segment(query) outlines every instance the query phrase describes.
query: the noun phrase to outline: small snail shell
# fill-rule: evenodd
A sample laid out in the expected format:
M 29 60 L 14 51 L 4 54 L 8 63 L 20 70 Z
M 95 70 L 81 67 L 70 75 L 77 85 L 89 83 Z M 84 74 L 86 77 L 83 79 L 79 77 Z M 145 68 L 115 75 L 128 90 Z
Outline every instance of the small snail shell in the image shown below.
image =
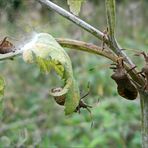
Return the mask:
M 55 96 L 54 98 L 57 103 L 58 104 L 63 106 L 65 103 L 65 94 L 61 96 Z M 56 88 L 51 89 L 51 92 L 54 93 L 62 91 L 62 88 L 60 87 Z

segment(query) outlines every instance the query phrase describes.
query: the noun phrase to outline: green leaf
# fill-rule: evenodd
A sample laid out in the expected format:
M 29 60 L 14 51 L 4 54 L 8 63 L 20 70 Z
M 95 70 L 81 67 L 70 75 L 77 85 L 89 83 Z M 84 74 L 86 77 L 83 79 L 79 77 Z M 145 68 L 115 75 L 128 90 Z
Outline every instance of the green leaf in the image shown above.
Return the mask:
M 28 43 L 24 46 L 22 50 L 24 50 L 23 57 L 24 61 L 29 62 L 27 63 L 32 63 L 32 62 L 38 65 L 41 71 L 47 74 L 50 72 L 50 69 L 54 69 L 57 74 L 64 80 L 64 85 L 62 88 L 61 92 L 55 93 L 54 93 L 50 91 L 50 93 L 53 97 L 60 96 L 64 94 L 66 98 L 65 99 L 65 105 L 64 103 L 65 109 L 65 114 L 67 115 L 73 113 L 78 105 L 79 104 L 80 96 L 78 85 L 74 78 L 73 73 L 71 61 L 68 55 L 65 51 L 51 35 L 46 33 L 38 33 L 40 34 L 36 34 L 34 38 Z
M 51 66 L 49 66 L 51 62 L 49 58 L 49 60 L 44 60 L 43 58 L 37 57 L 36 58 L 36 62 L 38 66 L 39 66 L 41 71 L 47 74 L 49 73 L 51 68 L 49 67 Z
M 67 0 L 67 2 L 70 8 L 70 10 L 73 14 L 78 15 L 80 11 L 82 3 L 84 0 Z
M 109 33 L 110 37 L 114 37 L 115 27 L 116 20 L 115 11 L 115 0 L 107 0 L 105 1 L 106 3 L 106 7 L 107 21 Z

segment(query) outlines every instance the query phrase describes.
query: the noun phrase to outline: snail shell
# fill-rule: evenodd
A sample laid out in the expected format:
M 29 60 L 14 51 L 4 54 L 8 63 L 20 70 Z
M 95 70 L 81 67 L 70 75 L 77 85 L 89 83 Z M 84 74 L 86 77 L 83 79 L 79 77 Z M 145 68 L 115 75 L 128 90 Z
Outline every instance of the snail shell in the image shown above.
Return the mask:
M 57 104 L 58 104 L 63 106 L 65 103 L 65 94 L 64 94 L 60 96 L 54 96 L 54 98 Z M 62 90 L 62 88 L 60 87 L 56 88 L 51 89 L 51 92 L 54 93 L 61 92 Z

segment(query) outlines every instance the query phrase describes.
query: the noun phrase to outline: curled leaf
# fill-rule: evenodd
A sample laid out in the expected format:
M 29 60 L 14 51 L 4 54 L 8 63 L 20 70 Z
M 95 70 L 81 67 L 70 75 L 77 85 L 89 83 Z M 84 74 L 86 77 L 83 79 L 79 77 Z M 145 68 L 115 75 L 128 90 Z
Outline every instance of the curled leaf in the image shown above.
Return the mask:
M 50 95 L 51 95 L 54 97 L 62 95 L 66 94 L 65 95 L 65 105 L 64 103 L 65 109 L 65 114 L 67 115 L 73 113 L 78 105 L 79 104 L 80 96 L 78 85 L 74 78 L 73 73 L 71 61 L 68 55 L 65 51 L 51 35 L 46 33 L 38 33 L 40 34 L 36 34 L 34 38 L 28 43 L 23 47 L 24 52 L 23 55 L 24 61 L 28 62 L 32 56 L 31 61 L 39 66 L 41 71 L 47 74 L 50 72 L 50 69 L 54 69 L 57 74 L 64 80 L 64 85 L 61 90 L 61 91 L 57 93 L 57 92 L 54 93 L 50 91 Z M 27 51 L 28 52 L 27 57 L 25 56 L 24 55 Z

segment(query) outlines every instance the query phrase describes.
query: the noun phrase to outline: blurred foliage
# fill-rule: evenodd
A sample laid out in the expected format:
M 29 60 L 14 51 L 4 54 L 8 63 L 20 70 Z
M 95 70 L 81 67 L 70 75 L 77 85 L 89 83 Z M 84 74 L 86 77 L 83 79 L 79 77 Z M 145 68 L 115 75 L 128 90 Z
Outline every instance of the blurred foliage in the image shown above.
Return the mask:
M 91 129 L 90 124 L 91 121 L 90 117 L 86 111 L 82 111 L 80 115 L 76 114 L 70 117 L 65 117 L 64 115 L 60 114 L 60 110 L 56 111 L 56 114 L 54 109 L 48 114 L 48 118 L 41 121 L 35 122 L 36 120 L 32 120 L 33 114 L 40 114 L 41 110 L 43 109 L 43 105 L 45 105 L 45 100 L 40 101 L 38 105 L 42 108 L 35 107 L 37 104 L 31 105 L 32 109 L 27 110 L 31 113 L 30 116 L 26 116 L 29 123 L 24 125 L 24 118 L 21 124 L 18 123 L 19 119 L 14 122 L 15 126 L 12 126 L 10 122 L 6 125 L 7 127 L 2 132 L 2 127 L 0 132 L 1 136 L 0 140 L 3 145 L 0 147 L 6 147 L 6 145 L 10 145 L 14 147 L 19 145 L 26 147 L 32 147 L 37 146 L 46 148 L 51 147 L 90 147 L 94 148 L 97 147 L 101 147 L 105 148 L 109 146 L 112 148 L 121 147 L 130 147 L 134 146 L 136 148 L 140 147 L 141 139 L 140 131 L 139 133 L 140 128 L 139 124 L 140 120 L 139 116 L 140 112 L 139 104 L 136 102 L 129 103 L 129 101 L 124 100 L 117 98 L 110 98 L 110 100 L 106 99 L 98 104 L 92 111 L 94 124 Z M 44 114 L 42 112 L 42 117 L 46 113 L 47 113 L 49 109 L 46 104 L 44 107 Z M 17 112 L 15 116 L 21 113 Z M 8 141 L 7 143 L 2 141 Z M 40 116 L 35 117 L 39 118 Z
M 4 112 L 0 122 L 0 148 L 7 147 L 34 147 L 35 145 L 41 147 L 93 147 L 100 147 L 105 148 L 109 146 L 121 148 L 132 147 L 136 148 L 140 147 L 141 139 L 139 124 L 140 126 L 140 116 L 139 101 L 130 102 L 123 99 L 117 95 L 115 83 L 109 78 L 112 72 L 109 68 L 110 61 L 101 57 L 73 50 L 66 49 L 73 63 L 74 73 L 79 84 L 82 95 L 86 93 L 88 83 L 90 83 L 90 93 L 86 102 L 93 105 L 99 99 L 100 101 L 96 108 L 95 106 L 92 111 L 94 125 L 92 129 L 90 128 L 91 120 L 88 112 L 84 111 L 79 115 L 75 114 L 69 117 L 65 117 L 63 109 L 54 102 L 53 98 L 49 97 L 49 88 L 52 86 L 57 86 L 60 84 L 59 79 L 53 71 L 51 75 L 44 75 L 33 65 L 26 65 L 19 56 L 13 60 L 1 61 L 0 68 L 1 73 L 5 78 L 6 82 L 6 86 L 4 102 Z M 6 36 L 10 37 L 16 45 L 21 46 L 27 41 L 33 32 L 47 32 L 51 34 L 55 37 L 62 37 L 82 40 L 96 44 L 101 46 L 101 42 L 97 39 L 72 23 L 66 20 L 51 10 L 41 6 L 36 0 L 0 0 L 0 25 L 1 39 Z M 148 4 L 147 0 L 134 0 L 130 1 L 126 0 L 122 1 L 118 0 L 117 11 L 117 26 L 116 35 L 120 44 L 125 48 L 141 50 L 146 50 L 148 45 L 148 34 L 146 17 L 148 19 Z M 103 31 L 106 29 L 106 25 L 104 1 L 98 0 L 86 0 L 83 5 L 80 17 L 84 20 Z M 133 56 L 135 52 L 127 49 L 125 52 L 129 55 L 138 66 L 139 71 L 141 69 L 143 62 L 143 58 L 138 58 Z M 69 9 L 66 1 L 52 0 L 66 9 Z

